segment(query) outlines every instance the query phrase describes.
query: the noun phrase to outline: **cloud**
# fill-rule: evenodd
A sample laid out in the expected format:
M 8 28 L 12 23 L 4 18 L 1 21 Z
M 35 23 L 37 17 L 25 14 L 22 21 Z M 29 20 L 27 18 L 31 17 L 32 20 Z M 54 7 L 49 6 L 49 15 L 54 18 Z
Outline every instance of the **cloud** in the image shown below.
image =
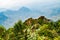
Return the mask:
M 18 6 L 22 6 L 26 4 L 28 2 L 26 2 L 22 0 L 0 0 L 0 8 L 8 8 L 6 9 L 11 8 L 16 8 L 17 7 L 18 9 Z
M 55 21 L 60 20 L 60 14 L 55 16 L 54 17 L 53 15 L 51 19 Z
M 28 4 L 39 2 L 39 3 L 50 2 L 56 2 L 58 0 L 0 0 L 0 8 L 3 9 L 15 9 L 19 8 L 23 6 L 30 5 Z
M 5 25 L 7 27 L 13 25 L 16 21 L 19 20 L 19 18 L 23 20 L 29 18 L 29 17 L 37 18 L 37 17 L 42 15 L 49 17 L 50 16 L 51 19 L 56 20 L 56 19 L 60 19 L 60 15 L 59 14 L 57 16 L 54 16 L 52 17 L 50 15 L 52 13 L 52 9 L 58 7 L 60 8 L 60 0 L 0 0 L 0 11 L 3 11 L 4 12 L 4 10 L 7 10 L 7 13 L 4 13 L 6 16 L 10 18 L 6 20 L 3 25 Z M 30 8 L 34 10 L 31 10 L 34 11 L 33 13 L 28 13 L 27 14 L 26 13 L 24 14 L 24 13 L 20 13 L 20 11 L 19 10 L 17 10 L 17 12 L 14 11 L 14 10 L 16 10 L 16 9 L 20 9 L 20 7 L 22 7 L 22 6 L 27 6 L 30 9 Z M 8 11 L 11 10 L 11 11 Z M 55 13 L 53 14 L 54 15 Z M 13 15 L 13 14 L 15 14 Z M 16 15 L 16 14 L 18 14 Z M 30 15 L 28 16 L 28 15 Z M 59 4 L 58 3 L 59 3 Z M 8 9 L 8 10 L 7 10 Z M 12 11 L 13 10 L 13 11 Z M 14 11 L 14 12 L 13 11 Z M 19 12 L 18 12 L 19 11 Z M 23 11 L 24 12 L 24 11 Z M 11 15 L 10 15 L 11 14 Z M 58 16 L 59 15 L 59 16 Z M 10 17 L 11 17 L 11 18 Z M 9 23 L 10 23 L 10 24 Z M 9 24 L 9 25 L 8 25 Z
M 0 8 L 3 9 L 1 8 L 6 9 L 4 8 L 9 9 L 15 9 L 23 6 L 32 2 L 33 1 L 23 0 L 0 0 Z

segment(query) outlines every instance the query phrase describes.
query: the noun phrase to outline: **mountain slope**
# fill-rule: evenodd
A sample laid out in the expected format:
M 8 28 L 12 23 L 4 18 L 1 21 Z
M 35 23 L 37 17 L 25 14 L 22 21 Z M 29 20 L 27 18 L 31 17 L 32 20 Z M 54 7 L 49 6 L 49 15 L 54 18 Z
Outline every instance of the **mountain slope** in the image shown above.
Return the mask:
M 0 24 L 2 24 L 9 18 L 6 16 L 2 13 L 0 13 Z
M 18 20 L 22 20 L 25 21 L 26 19 L 30 18 L 31 16 L 32 18 L 37 18 L 41 16 L 45 16 L 46 18 L 49 18 L 50 17 L 51 19 L 53 18 L 51 16 L 57 15 L 56 14 L 59 15 L 60 14 L 60 9 L 59 8 L 49 8 L 46 10 L 45 11 L 41 11 L 41 8 L 39 12 L 38 10 L 32 10 L 32 9 L 25 7 L 20 8 L 19 10 L 16 11 L 13 11 L 13 10 L 6 10 L 6 11 L 3 11 L 4 15 L 7 16 L 8 18 L 4 23 L 2 23 L 3 25 L 7 27 L 10 26 L 14 25 L 15 22 L 17 22 Z M 44 10 L 43 8 L 42 10 Z M 53 9 L 55 9 L 54 11 Z M 58 12 L 56 13 L 56 11 Z M 57 14 L 57 13 L 59 13 L 59 14 Z M 45 12 L 45 11 L 47 11 Z M 51 11 L 51 12 L 50 12 Z M 4 19 L 5 20 L 5 19 Z

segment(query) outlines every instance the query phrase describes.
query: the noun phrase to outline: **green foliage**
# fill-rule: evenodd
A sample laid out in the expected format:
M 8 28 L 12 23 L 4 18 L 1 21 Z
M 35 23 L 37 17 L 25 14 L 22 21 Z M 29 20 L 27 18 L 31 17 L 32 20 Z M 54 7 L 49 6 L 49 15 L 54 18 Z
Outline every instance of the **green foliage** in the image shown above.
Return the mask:
M 10 28 L 7 30 L 5 29 L 3 25 L 2 27 L 0 24 L 0 40 L 60 40 L 60 20 L 59 20 L 55 22 L 52 21 L 48 19 L 43 16 L 42 16 L 37 19 L 30 18 L 24 22 L 23 22 L 20 20 L 16 23 L 15 24 L 13 27 L 14 28 Z

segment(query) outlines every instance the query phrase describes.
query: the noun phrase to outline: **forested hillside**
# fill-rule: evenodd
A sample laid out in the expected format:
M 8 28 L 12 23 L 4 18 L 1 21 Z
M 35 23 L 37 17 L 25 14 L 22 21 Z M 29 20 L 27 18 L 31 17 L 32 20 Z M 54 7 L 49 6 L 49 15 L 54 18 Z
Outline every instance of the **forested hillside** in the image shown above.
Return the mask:
M 0 25 L 0 40 L 60 40 L 60 20 L 56 21 L 53 21 L 44 17 L 45 16 L 40 16 L 40 17 L 36 19 L 30 18 L 26 20 L 24 21 L 26 22 L 22 22 L 22 20 L 20 20 L 16 23 L 15 24 L 13 27 L 8 29 L 4 28 L 4 26 Z

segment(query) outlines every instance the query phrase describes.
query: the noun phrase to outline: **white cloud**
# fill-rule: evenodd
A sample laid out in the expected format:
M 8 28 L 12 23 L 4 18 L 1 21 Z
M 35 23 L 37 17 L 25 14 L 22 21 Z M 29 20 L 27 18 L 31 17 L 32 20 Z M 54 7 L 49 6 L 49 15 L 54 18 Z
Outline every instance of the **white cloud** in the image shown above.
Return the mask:
M 24 0 L 0 0 L 0 6 L 1 10 L 3 8 L 9 9 L 14 8 L 12 9 L 17 8 L 23 6 L 29 3 L 29 2 L 33 2 L 32 1 Z
M 53 16 L 49 19 L 51 19 L 55 21 L 60 20 L 60 13 L 59 15 Z
M 56 0 L 0 0 L 0 8 L 12 9 L 15 9 L 28 4 L 36 2 L 56 2 Z

